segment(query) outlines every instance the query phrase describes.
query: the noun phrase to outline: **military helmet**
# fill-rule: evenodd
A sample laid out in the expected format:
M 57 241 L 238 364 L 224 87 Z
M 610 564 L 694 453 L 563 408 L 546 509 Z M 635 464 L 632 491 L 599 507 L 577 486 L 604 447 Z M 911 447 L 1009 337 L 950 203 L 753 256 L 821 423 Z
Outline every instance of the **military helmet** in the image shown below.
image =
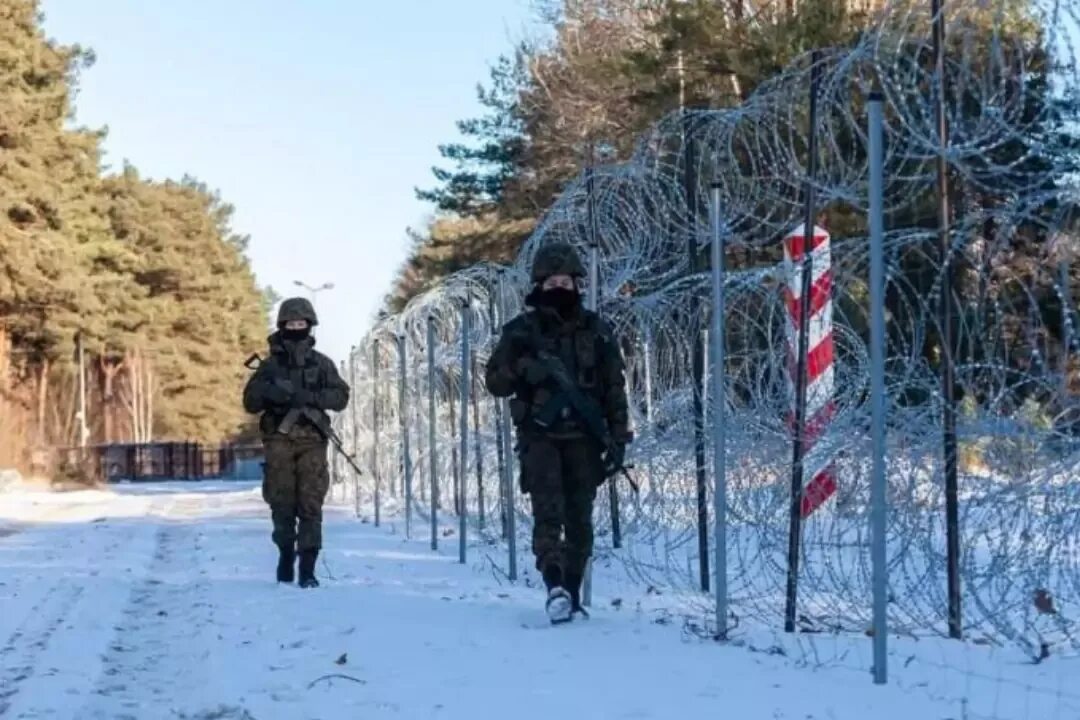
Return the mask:
M 304 320 L 308 322 L 310 326 L 314 326 L 318 324 L 317 318 L 314 308 L 308 299 L 300 297 L 295 297 L 284 300 L 281 304 L 278 312 L 277 323 L 279 327 L 290 321 L 300 320 Z
M 585 269 L 577 252 L 573 246 L 567 243 L 557 242 L 542 246 L 536 253 L 533 263 L 531 275 L 533 282 L 539 283 L 555 275 L 568 275 L 574 277 L 584 277 L 586 273 Z

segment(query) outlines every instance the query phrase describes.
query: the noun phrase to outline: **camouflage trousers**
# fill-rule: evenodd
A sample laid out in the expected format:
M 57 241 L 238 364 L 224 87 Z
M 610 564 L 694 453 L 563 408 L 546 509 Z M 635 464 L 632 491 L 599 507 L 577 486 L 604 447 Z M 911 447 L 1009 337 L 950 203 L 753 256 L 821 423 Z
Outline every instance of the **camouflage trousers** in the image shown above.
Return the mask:
M 272 540 L 281 548 L 295 547 L 299 551 L 321 549 L 323 504 L 330 483 L 327 459 L 328 444 L 322 439 L 298 439 L 284 437 L 265 439 L 265 469 L 262 490 L 263 499 L 270 506 L 273 525 Z
M 537 569 L 542 572 L 549 565 L 557 565 L 564 575 L 580 577 L 592 552 L 594 537 L 592 514 L 598 486 L 603 482 L 604 474 L 601 447 L 589 438 L 563 440 L 543 437 L 531 437 L 523 442 L 522 463 L 522 490 L 530 495 L 534 523 L 532 545 Z

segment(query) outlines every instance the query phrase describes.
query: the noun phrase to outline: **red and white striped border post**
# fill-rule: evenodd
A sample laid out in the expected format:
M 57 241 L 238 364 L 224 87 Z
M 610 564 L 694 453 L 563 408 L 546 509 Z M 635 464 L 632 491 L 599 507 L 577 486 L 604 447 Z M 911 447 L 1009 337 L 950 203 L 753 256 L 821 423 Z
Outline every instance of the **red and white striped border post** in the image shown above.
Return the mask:
M 801 516 L 805 519 L 832 496 L 837 490 L 836 472 L 831 454 L 815 450 L 818 441 L 824 434 L 836 411 L 835 394 L 832 285 L 833 281 L 829 233 L 815 225 L 810 246 L 812 271 L 808 326 L 805 428 L 803 438 L 804 471 L 810 479 L 804 488 L 801 505 Z M 797 356 L 799 344 L 803 253 L 806 247 L 804 225 L 800 224 L 784 238 L 785 300 L 788 320 L 786 328 L 788 371 L 786 375 L 789 401 L 788 426 L 794 434 L 795 424 Z

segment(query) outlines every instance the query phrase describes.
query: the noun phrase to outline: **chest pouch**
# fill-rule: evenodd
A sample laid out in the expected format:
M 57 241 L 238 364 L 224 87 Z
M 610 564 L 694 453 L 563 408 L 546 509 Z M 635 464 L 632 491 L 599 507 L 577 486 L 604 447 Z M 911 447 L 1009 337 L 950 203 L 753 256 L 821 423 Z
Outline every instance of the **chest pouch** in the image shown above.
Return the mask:
M 315 364 L 309 364 L 304 369 L 302 375 L 303 384 L 305 389 L 312 390 L 317 389 L 319 382 L 319 367 Z
M 582 388 L 591 389 L 597 386 L 597 350 L 598 340 L 596 334 L 588 331 L 577 331 L 575 338 L 576 363 L 578 372 L 578 381 Z

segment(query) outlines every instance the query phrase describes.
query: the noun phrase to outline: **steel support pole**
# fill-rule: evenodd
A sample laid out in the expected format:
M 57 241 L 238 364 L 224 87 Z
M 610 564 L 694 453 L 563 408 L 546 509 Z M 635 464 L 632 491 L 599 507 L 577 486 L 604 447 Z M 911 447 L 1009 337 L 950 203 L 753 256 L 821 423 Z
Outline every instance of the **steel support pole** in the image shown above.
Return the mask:
M 885 684 L 887 680 L 887 558 L 886 552 L 887 488 L 885 450 L 885 382 L 884 378 L 885 334 L 884 308 L 885 304 L 884 221 L 883 189 L 884 185 L 883 152 L 883 96 L 876 92 L 871 94 L 869 102 L 869 154 L 870 184 L 869 211 L 870 245 L 871 381 L 872 439 L 871 506 L 871 548 L 873 596 L 873 672 L 875 684 Z
M 354 345 L 350 350 L 349 357 L 350 411 L 349 419 L 350 419 L 351 453 L 355 458 L 359 444 L 360 400 L 356 393 L 357 379 L 357 350 Z M 354 499 L 354 513 L 357 518 L 361 513 L 360 486 L 360 474 L 352 468 Z
M 434 318 L 429 316 L 427 320 L 427 332 L 426 343 L 428 371 L 427 375 L 428 385 L 429 476 L 430 488 L 431 550 L 438 550 L 438 475 L 437 430 L 437 413 L 435 384 L 436 380 L 435 363 L 435 345 L 436 339 Z
M 461 368 L 459 428 L 460 452 L 460 473 L 458 505 L 459 509 L 459 562 L 464 565 L 467 554 L 467 494 L 468 440 L 469 430 L 468 415 L 470 364 L 471 302 L 467 296 L 461 307 Z
M 946 85 L 944 56 L 945 52 L 945 22 L 941 0 L 931 0 L 933 31 L 933 50 L 935 69 L 935 121 L 939 142 L 939 150 L 936 163 L 939 243 L 942 276 L 940 306 L 941 355 L 942 359 L 943 448 L 945 498 L 946 507 L 948 624 L 950 638 L 962 639 L 959 516 L 955 380 L 954 365 L 952 293 L 953 266 L 951 257 L 949 188 L 947 159 L 948 131 L 945 110 Z
M 405 502 L 405 535 L 407 539 L 411 538 L 412 499 L 412 467 L 409 431 L 408 427 L 407 386 L 406 337 L 400 334 L 397 338 L 399 361 L 399 413 L 402 448 L 402 462 Z
M 512 445 L 510 422 L 509 404 L 506 398 L 497 399 L 500 445 L 505 448 L 507 459 L 503 464 L 500 476 L 500 494 L 503 505 L 505 535 L 508 547 L 508 576 L 511 581 L 516 581 L 518 574 L 517 564 L 515 495 L 514 488 L 514 468 L 509 458 Z M 501 319 L 505 319 L 507 312 L 505 301 L 505 289 L 503 275 L 500 271 L 496 286 L 498 312 Z
M 798 582 L 802 531 L 801 512 L 803 493 L 806 417 L 807 367 L 810 309 L 813 268 L 811 249 L 816 226 L 815 189 L 817 162 L 817 141 L 818 87 L 820 80 L 819 51 L 814 50 L 811 57 L 807 174 L 805 185 L 805 213 L 803 233 L 801 279 L 795 387 L 794 433 L 789 516 L 789 537 L 785 616 L 785 631 L 790 633 L 796 630 Z
M 372 346 L 372 416 L 373 428 L 372 467 L 374 488 L 373 492 L 374 502 L 374 525 L 379 528 L 381 521 L 381 477 L 379 455 L 380 439 L 380 398 L 381 394 L 380 379 L 380 340 L 374 339 Z
M 725 252 L 721 218 L 721 187 L 714 182 L 711 194 L 711 223 L 712 233 L 711 252 L 713 304 L 711 330 L 713 367 L 711 374 L 713 388 L 712 399 L 714 406 L 712 415 L 714 491 L 715 594 L 717 637 L 727 639 L 728 628 L 727 537 L 726 420 L 725 332 L 726 328 L 725 267 Z
M 702 592 L 710 592 L 708 526 L 706 437 L 705 432 L 703 386 L 705 354 L 702 334 L 698 327 L 700 300 L 693 293 L 689 299 L 688 315 L 693 326 L 692 365 L 692 388 L 695 476 L 696 495 L 699 575 L 700 588 Z M 682 122 L 683 146 L 683 180 L 686 203 L 687 251 L 688 273 L 694 275 L 701 271 L 698 242 L 698 197 L 697 156 L 689 114 L 684 111 Z

